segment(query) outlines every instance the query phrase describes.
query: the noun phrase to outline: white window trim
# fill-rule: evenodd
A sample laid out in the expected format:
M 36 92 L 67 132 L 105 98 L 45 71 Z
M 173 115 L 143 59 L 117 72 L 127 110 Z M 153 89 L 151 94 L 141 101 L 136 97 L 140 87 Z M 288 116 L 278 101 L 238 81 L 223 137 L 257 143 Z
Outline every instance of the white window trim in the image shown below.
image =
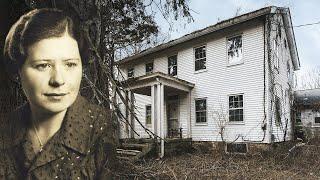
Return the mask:
M 244 59 L 245 55 L 244 57 L 245 52 L 244 54 L 243 39 L 243 33 L 238 33 L 240 34 L 235 34 L 231 36 L 227 36 L 225 39 L 226 55 L 227 63 L 227 67 L 229 67 L 237 65 L 244 64 Z M 228 53 L 228 39 L 233 38 L 238 36 L 241 36 L 242 42 L 242 57 L 241 61 L 235 62 L 231 62 L 231 63 L 229 62 Z
M 133 67 L 129 68 L 127 70 L 127 77 L 128 79 L 136 77 L 135 76 L 135 68 Z M 132 69 L 133 71 L 133 76 L 129 77 L 129 69 Z
M 145 64 L 145 73 L 146 75 L 151 74 L 154 72 L 154 61 L 146 63 Z M 147 72 L 146 69 L 147 64 L 151 64 L 152 63 L 153 64 L 153 68 L 151 72 Z
M 198 126 L 207 126 L 208 124 L 208 100 L 207 102 L 208 98 L 207 97 L 203 97 L 201 98 L 194 98 L 194 109 L 195 125 Z M 206 101 L 206 122 L 197 122 L 196 109 L 196 101 L 198 100 L 202 100 L 205 99 Z
M 193 47 L 193 70 L 195 74 L 197 73 L 206 72 L 207 70 L 207 44 L 203 44 L 198 46 Z M 206 67 L 205 69 L 195 70 L 196 64 L 195 53 L 195 49 L 200 48 L 202 47 L 205 47 L 206 57 L 205 56 L 206 62 Z
M 245 123 L 245 97 L 244 93 L 238 93 L 234 94 L 229 94 L 227 97 L 227 104 L 228 102 L 227 106 L 228 108 L 227 114 L 228 112 L 227 116 L 228 114 L 228 119 L 227 123 L 233 125 L 244 125 Z M 243 97 L 243 107 L 242 105 L 243 113 L 243 121 L 230 121 L 229 116 L 229 109 L 230 111 L 229 104 L 229 97 L 231 96 L 235 96 L 238 95 L 242 95 Z M 235 108 L 238 109 L 242 109 L 240 108 Z
M 146 104 L 145 107 L 145 124 L 147 127 L 151 127 L 152 125 L 152 105 L 150 104 Z M 151 112 L 150 116 L 151 120 L 151 123 L 149 124 L 147 124 L 147 106 L 150 106 L 151 110 L 150 108 Z
M 179 76 L 178 75 L 178 54 L 173 54 L 169 56 L 167 56 L 167 70 L 168 72 L 169 64 L 169 57 L 176 56 L 176 60 L 177 64 L 176 62 L 177 71 L 176 75 L 172 76 L 175 77 Z M 168 75 L 170 75 L 169 72 Z

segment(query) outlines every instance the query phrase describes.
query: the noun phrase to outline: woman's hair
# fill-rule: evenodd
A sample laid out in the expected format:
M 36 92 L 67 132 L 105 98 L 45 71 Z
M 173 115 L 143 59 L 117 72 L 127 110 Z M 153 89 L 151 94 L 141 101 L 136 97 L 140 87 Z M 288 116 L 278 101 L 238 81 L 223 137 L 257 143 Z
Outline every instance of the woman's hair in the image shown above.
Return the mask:
M 80 29 L 74 21 L 62 11 L 57 9 L 50 8 L 45 8 L 43 9 L 36 9 L 29 12 L 20 17 L 20 18 L 11 28 L 8 34 L 5 42 L 4 51 L 5 62 L 7 70 L 11 75 L 15 75 L 25 62 L 27 56 L 28 48 L 35 43 L 43 39 L 55 37 L 62 37 L 67 30 L 68 35 L 75 39 L 78 43 L 80 53 L 82 61 L 86 61 L 88 49 L 85 39 L 80 31 Z

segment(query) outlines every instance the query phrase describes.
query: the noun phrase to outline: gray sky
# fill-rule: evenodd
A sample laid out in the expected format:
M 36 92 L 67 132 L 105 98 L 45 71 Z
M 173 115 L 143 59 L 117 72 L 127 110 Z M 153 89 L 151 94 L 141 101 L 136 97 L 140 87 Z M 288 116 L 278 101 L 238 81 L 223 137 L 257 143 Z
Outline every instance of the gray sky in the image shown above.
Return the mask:
M 312 23 L 320 22 L 320 0 L 190 0 L 190 8 L 193 10 L 192 15 L 194 19 L 193 23 L 186 24 L 182 23 L 176 23 L 174 27 L 175 28 L 171 34 L 171 39 L 175 39 L 193 31 L 198 30 L 217 23 L 219 21 L 234 17 L 238 8 L 241 14 L 256 10 L 263 7 L 273 5 L 283 7 L 289 7 L 291 13 L 293 26 Z M 299 73 L 302 73 L 308 69 L 316 66 L 320 67 L 320 24 L 301 27 L 295 27 L 294 29 L 298 51 L 301 64 L 301 69 Z M 163 18 L 159 24 L 163 32 L 168 31 L 169 26 Z

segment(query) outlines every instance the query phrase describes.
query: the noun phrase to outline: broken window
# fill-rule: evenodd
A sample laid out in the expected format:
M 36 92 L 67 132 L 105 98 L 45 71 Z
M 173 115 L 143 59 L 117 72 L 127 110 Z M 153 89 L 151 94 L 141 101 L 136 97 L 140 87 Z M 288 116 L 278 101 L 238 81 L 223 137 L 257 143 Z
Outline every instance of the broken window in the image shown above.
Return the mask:
M 207 107 L 206 103 L 206 99 L 196 99 L 195 102 L 196 118 L 196 123 L 203 123 L 207 122 L 206 115 L 206 111 Z
M 298 110 L 295 114 L 295 120 L 296 124 L 301 124 L 301 112 L 299 111 Z
M 275 122 L 278 127 L 282 122 L 281 119 L 282 110 L 281 109 L 281 102 L 279 97 L 276 97 L 275 102 Z
M 235 63 L 242 62 L 243 55 L 242 44 L 242 36 L 240 35 L 238 36 L 232 37 L 227 39 L 228 58 L 228 63 L 231 64 Z
M 320 124 L 320 117 L 315 117 L 315 124 Z
M 243 120 L 243 95 L 230 95 L 229 98 L 229 121 L 232 122 L 242 122 Z
M 226 152 L 229 153 L 247 153 L 248 149 L 247 144 L 245 143 L 227 143 L 226 146 Z
M 146 125 L 150 125 L 151 123 L 151 105 L 146 105 Z
M 172 56 L 168 57 L 168 74 L 172 76 L 178 75 L 177 74 L 177 55 Z
M 195 57 L 195 71 L 202 70 L 202 69 L 206 69 L 206 46 L 202 46 L 194 49 Z
M 134 68 L 128 68 L 128 78 L 133 78 L 134 76 Z
M 147 63 L 145 67 L 146 67 L 146 74 L 149 74 L 153 72 L 153 62 L 149 63 Z

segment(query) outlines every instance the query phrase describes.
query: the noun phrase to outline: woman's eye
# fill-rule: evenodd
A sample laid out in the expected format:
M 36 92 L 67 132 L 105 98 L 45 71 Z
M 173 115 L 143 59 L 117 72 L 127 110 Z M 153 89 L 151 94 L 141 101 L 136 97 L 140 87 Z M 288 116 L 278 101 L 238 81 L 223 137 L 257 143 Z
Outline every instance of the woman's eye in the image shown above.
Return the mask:
M 77 63 L 69 62 L 65 64 L 67 65 L 66 66 L 70 68 L 72 67 L 76 67 L 77 65 Z
M 47 63 L 43 63 L 45 64 L 39 64 L 35 66 L 36 68 L 37 69 L 41 71 L 43 71 L 51 67 L 51 65 Z

